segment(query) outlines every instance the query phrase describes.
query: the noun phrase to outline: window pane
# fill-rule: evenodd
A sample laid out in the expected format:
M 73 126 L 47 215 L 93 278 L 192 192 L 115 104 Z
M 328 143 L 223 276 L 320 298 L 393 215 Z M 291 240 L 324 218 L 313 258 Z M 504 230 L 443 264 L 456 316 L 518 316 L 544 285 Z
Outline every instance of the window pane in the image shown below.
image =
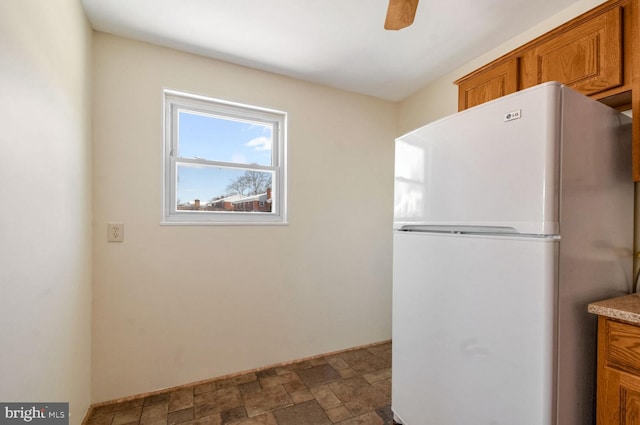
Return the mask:
M 180 111 L 179 115 L 178 136 L 178 156 L 185 158 L 198 158 L 215 161 L 244 164 L 272 165 L 272 150 L 273 130 L 272 125 L 258 122 L 250 122 Z
M 177 209 L 181 211 L 208 211 L 231 212 L 272 212 L 272 193 L 273 173 L 266 171 L 242 170 L 219 167 L 188 164 L 177 164 Z

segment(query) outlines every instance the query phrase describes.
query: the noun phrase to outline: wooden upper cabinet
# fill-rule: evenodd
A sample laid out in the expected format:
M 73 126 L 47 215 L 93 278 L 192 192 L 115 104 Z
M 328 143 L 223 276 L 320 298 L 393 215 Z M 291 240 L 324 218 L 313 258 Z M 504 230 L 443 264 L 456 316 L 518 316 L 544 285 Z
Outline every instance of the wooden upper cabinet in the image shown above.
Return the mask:
M 637 0 L 610 0 L 595 8 L 459 79 L 455 82 L 459 87 L 459 111 L 512 92 L 550 81 L 558 81 L 612 106 L 631 106 L 632 71 L 633 57 L 637 56 L 633 50 Z
M 616 8 L 560 33 L 552 38 L 524 53 L 522 57 L 522 88 L 526 88 L 549 81 L 559 81 L 586 95 L 592 95 L 624 85 L 623 72 L 623 39 L 622 8 Z
M 519 89 L 518 84 L 518 60 L 514 59 L 509 61 L 499 64 L 477 76 L 466 80 L 459 85 L 459 110 L 466 109 L 517 91 Z

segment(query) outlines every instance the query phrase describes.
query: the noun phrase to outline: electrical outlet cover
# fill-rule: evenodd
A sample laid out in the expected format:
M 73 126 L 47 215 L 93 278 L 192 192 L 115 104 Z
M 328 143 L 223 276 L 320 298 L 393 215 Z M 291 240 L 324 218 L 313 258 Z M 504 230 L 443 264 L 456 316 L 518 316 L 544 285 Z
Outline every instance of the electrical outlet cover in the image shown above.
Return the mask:
M 124 224 L 120 223 L 108 223 L 107 228 L 107 240 L 110 242 L 123 242 L 124 238 Z

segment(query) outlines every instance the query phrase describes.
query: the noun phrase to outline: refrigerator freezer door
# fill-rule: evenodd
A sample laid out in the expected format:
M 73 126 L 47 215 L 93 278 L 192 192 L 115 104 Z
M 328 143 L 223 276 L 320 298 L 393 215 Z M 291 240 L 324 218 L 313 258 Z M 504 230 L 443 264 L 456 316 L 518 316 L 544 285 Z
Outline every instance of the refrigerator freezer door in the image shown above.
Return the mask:
M 393 347 L 392 410 L 405 425 L 555 425 L 555 324 L 557 261 L 558 243 L 557 239 L 421 233 L 417 232 L 394 232 Z
M 558 204 L 562 86 L 556 83 L 549 83 L 505 97 L 453 115 L 416 130 L 396 140 L 394 229 L 407 224 L 434 224 L 508 227 L 518 234 L 558 234 Z

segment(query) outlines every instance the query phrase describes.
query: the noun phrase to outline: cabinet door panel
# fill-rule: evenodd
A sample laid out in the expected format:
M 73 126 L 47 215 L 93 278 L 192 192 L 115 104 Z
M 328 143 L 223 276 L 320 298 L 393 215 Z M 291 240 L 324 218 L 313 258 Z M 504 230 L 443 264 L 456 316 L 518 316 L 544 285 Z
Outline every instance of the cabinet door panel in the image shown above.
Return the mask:
M 463 110 L 517 91 L 518 89 L 518 60 L 514 59 L 496 66 L 478 75 L 477 77 L 468 79 L 459 85 L 459 94 L 458 109 Z
M 624 346 L 629 348 L 633 345 L 628 338 L 634 339 L 640 336 L 640 327 L 619 322 L 600 316 L 598 320 L 598 354 L 597 377 L 597 404 L 596 425 L 640 425 L 640 376 L 634 373 L 628 373 L 616 367 L 621 363 L 612 359 L 611 354 L 617 357 L 615 346 Z M 621 335 L 624 343 L 620 344 Z M 625 357 L 625 362 L 629 359 Z
M 606 367 L 598 370 L 597 418 L 596 425 L 640 425 L 640 377 L 624 373 L 612 368 Z
M 640 378 L 634 375 L 621 374 L 620 383 L 620 425 L 640 425 Z
M 623 73 L 623 40 L 622 8 L 616 8 L 571 29 L 538 46 L 525 54 L 523 60 L 523 70 L 522 83 L 524 88 L 550 81 L 558 81 L 571 87 L 587 95 L 593 94 L 620 86 L 624 84 Z
M 640 393 L 633 391 L 623 387 L 621 390 L 621 399 L 622 397 L 621 408 L 622 412 L 621 416 L 622 424 L 627 425 L 640 425 L 640 420 L 639 416 L 640 410 Z

